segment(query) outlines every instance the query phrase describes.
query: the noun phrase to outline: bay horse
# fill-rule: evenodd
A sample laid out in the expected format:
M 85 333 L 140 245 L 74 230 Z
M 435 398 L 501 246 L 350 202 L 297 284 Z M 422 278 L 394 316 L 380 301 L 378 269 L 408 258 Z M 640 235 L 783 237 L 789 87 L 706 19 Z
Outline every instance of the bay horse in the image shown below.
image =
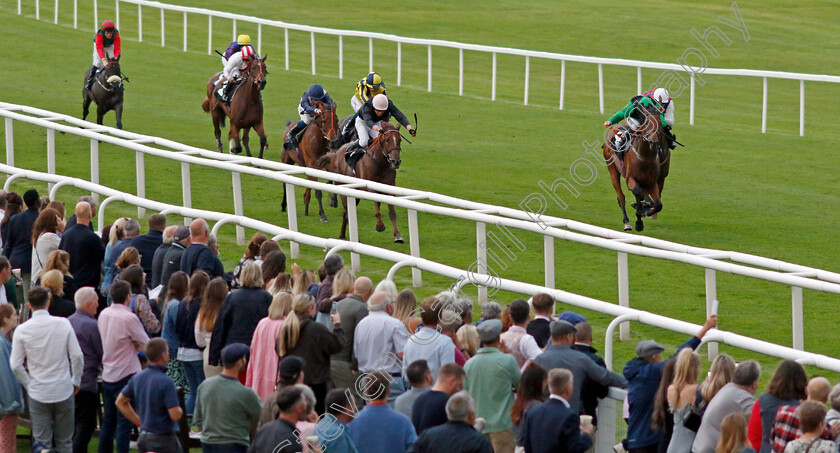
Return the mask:
M 220 79 L 222 72 L 216 73 L 207 83 L 207 96 L 202 105 L 203 112 L 211 114 L 217 145 L 217 151 L 222 153 L 221 131 L 220 127 L 224 127 L 225 115 L 230 119 L 229 140 L 229 151 L 233 154 L 241 154 L 243 145 L 248 157 L 252 157 L 249 147 L 249 132 L 252 127 L 260 138 L 260 147 L 259 158 L 263 158 L 263 152 L 269 148 L 263 124 L 263 109 L 261 91 L 265 88 L 267 71 L 265 64 L 267 55 L 260 59 L 255 59 L 245 71 L 245 80 L 235 88 L 229 106 L 215 98 L 215 91 L 220 88 L 222 83 Z M 242 141 L 240 145 L 240 131 L 242 131 Z
M 102 126 L 104 114 L 112 110 L 115 112 L 116 120 L 116 127 L 122 130 L 122 116 L 124 87 L 122 82 L 123 78 L 118 59 L 109 58 L 103 70 L 99 71 L 96 75 L 90 89 L 85 84 L 83 88 L 83 121 L 88 116 L 90 103 L 95 102 L 97 106 L 97 118 L 96 123 Z M 90 79 L 91 71 L 96 70 L 93 68 L 89 68 L 85 75 L 85 83 Z
M 312 106 L 321 112 L 312 117 L 310 122 L 302 132 L 302 136 L 296 149 L 291 151 L 284 148 L 281 157 L 282 164 L 296 164 L 303 167 L 316 168 L 316 163 L 334 147 L 337 147 L 339 138 L 338 129 L 338 121 L 336 113 L 336 104 L 325 104 L 318 100 L 312 100 Z M 321 222 L 328 222 L 322 203 L 322 193 L 319 189 L 314 191 L 319 207 L 319 214 Z M 311 191 L 308 187 L 304 193 L 304 215 L 309 216 L 309 205 L 311 198 Z M 287 202 L 285 185 L 281 207 L 282 212 L 286 212 Z M 288 134 L 296 123 L 288 123 L 283 137 L 285 144 Z M 311 176 L 306 179 L 317 181 L 317 178 Z M 333 207 L 338 206 L 335 201 Z
M 357 163 L 355 170 L 348 165 L 345 159 L 345 154 L 348 144 L 343 145 L 339 150 L 330 152 L 321 158 L 317 167 L 333 172 L 394 186 L 397 172 L 401 164 L 401 136 L 398 128 L 389 123 L 381 122 L 382 128 L 378 137 L 374 139 Z M 398 230 L 396 213 L 393 205 L 388 205 L 390 219 L 393 227 L 395 243 L 405 243 Z M 343 219 L 339 238 L 344 240 L 348 221 L 346 196 L 341 196 L 344 208 Z M 377 232 L 383 232 L 385 228 L 380 211 L 380 202 L 374 202 Z
M 636 211 L 635 229 L 641 232 L 644 228 L 642 217 L 647 216 L 656 219 L 657 214 L 663 207 L 661 200 L 665 180 L 669 173 L 671 152 L 664 131 L 661 126 L 659 113 L 654 107 L 651 112 L 638 104 L 635 108 L 644 116 L 644 123 L 626 139 L 627 145 L 623 167 L 615 152 L 612 143 L 612 139 L 618 131 L 612 128 L 602 146 L 603 153 L 610 173 L 612 184 L 617 194 L 617 200 L 623 214 L 624 231 L 632 231 L 625 207 L 625 198 L 621 185 L 621 177 L 624 177 L 628 188 L 635 195 L 636 202 L 632 204 Z

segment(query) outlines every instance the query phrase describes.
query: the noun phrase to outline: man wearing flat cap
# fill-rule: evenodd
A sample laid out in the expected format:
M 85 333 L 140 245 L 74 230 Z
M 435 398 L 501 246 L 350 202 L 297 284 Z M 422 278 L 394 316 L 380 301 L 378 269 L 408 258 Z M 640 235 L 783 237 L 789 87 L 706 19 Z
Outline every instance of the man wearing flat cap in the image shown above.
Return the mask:
M 496 318 L 482 322 L 476 327 L 483 346 L 464 366 L 466 376 L 463 388 L 476 398 L 477 411 L 476 416 L 486 419 L 486 426 L 482 432 L 489 437 L 496 453 L 512 453 L 515 447 L 510 414 L 514 402 L 513 389 L 518 387 L 521 375 L 519 368 L 513 355 L 499 351 L 502 322 Z
M 629 383 L 628 398 L 630 417 L 628 421 L 627 448 L 629 452 L 656 452 L 662 434 L 653 429 L 650 422 L 653 413 L 655 396 L 661 381 L 662 373 L 666 362 L 662 361 L 661 353 L 665 350 L 664 346 L 652 340 L 643 340 L 636 345 L 636 353 L 637 357 L 631 360 L 625 365 L 623 373 Z M 695 349 L 699 346 L 702 338 L 708 331 L 716 326 L 717 316 L 712 314 L 707 320 L 698 333 L 678 348 L 673 357 L 682 349 L 688 347 Z
M 573 392 L 569 400 L 570 408 L 574 413 L 579 413 L 581 406 L 581 389 L 585 380 L 607 386 L 623 388 L 627 388 L 627 381 L 619 375 L 611 372 L 598 365 L 587 355 L 571 348 L 575 341 L 577 329 L 570 322 L 563 320 L 552 321 L 550 326 L 551 342 L 545 351 L 533 361 L 548 371 L 557 368 L 567 369 L 573 373 Z
M 261 400 L 254 391 L 240 383 L 238 379 L 239 372 L 246 368 L 250 350 L 247 345 L 240 343 L 232 343 L 223 348 L 220 353 L 223 370 L 221 374 L 207 379 L 198 386 L 193 423 L 200 427 L 202 448 L 205 451 L 246 452 L 255 432 L 260 416 Z

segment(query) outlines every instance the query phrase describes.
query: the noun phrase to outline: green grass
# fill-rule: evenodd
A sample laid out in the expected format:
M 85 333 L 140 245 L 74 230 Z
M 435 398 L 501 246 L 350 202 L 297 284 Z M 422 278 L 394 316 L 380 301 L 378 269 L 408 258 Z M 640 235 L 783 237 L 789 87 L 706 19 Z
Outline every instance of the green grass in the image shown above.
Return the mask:
M 835 133 L 822 126 L 823 112 L 837 111 L 840 85 L 806 83 L 806 137 L 798 137 L 798 82 L 769 79 L 768 134 L 760 134 L 761 79 L 707 76 L 705 86 L 697 86 L 695 126 L 688 126 L 688 94 L 677 98 L 677 135 L 688 147 L 676 150 L 663 199 L 666 209 L 642 234 L 697 246 L 746 252 L 836 271 L 837 174 Z M 426 48 L 403 45 L 403 86 L 396 87 L 396 44 L 375 42 L 375 63 L 397 105 L 407 113 L 418 112 L 420 132 L 414 144 L 405 146 L 397 184 L 514 208 L 543 182 L 568 177 L 571 164 L 585 155 L 581 142 L 599 140 L 604 119 L 636 92 L 635 69 L 605 66 L 605 116 L 598 113 L 597 71 L 595 65 L 567 63 L 565 111 L 558 111 L 560 62 L 531 60 L 530 106 L 522 106 L 524 58 L 499 55 L 497 101 L 490 102 L 490 55 L 465 52 L 465 96 L 458 97 L 458 51 L 435 48 L 433 93 L 426 92 Z M 433 1 L 410 6 L 386 4 L 364 13 L 357 4 L 317 1 L 293 5 L 258 0 L 235 7 L 237 12 L 297 23 L 577 54 L 672 62 L 696 42 L 688 30 L 704 30 L 720 16 L 733 18 L 728 2 L 644 2 L 626 5 L 602 2 L 484 2 L 479 9 L 473 3 Z M 159 13 L 145 8 L 143 43 L 137 43 L 137 9 L 123 4 L 120 18 L 124 52 L 123 69 L 130 76 L 123 122 L 127 129 L 207 148 L 214 146 L 210 119 L 199 110 L 207 78 L 220 68 L 218 56 L 207 56 L 206 20 L 190 14 L 187 53 L 182 52 L 181 15 L 166 13 L 167 46 L 161 49 Z M 0 3 L 0 39 L 8 43 L 38 33 L 27 45 L 34 58 L 0 68 L 5 85 L 0 99 L 79 116 L 82 74 L 90 63 L 92 18 L 89 5 L 80 6 L 80 21 L 86 31 L 74 30 L 69 2 L 62 2 L 59 27 L 42 20 L 53 15 L 44 3 L 41 22 L 35 22 L 31 4 L 17 17 L 11 2 Z M 795 5 L 774 1 L 739 7 L 751 36 L 747 43 L 735 30 L 718 23 L 732 40 L 708 65 L 837 74 L 840 61 L 832 15 L 839 2 L 811 2 Z M 322 83 L 339 103 L 339 114 L 349 113 L 349 98 L 357 80 L 367 73 L 367 39 L 344 39 L 344 80 L 338 79 L 337 38 L 316 36 L 318 76 L 310 73 L 309 35 L 291 31 L 290 72 L 283 69 L 283 33 L 263 29 L 263 50 L 271 72 L 264 95 L 266 129 L 272 147 L 266 158 L 279 159 L 282 128 L 292 119 L 301 93 L 313 82 Z M 719 272 L 720 328 L 785 345 L 790 345 L 790 288 Z M 701 324 L 705 313 L 703 270 L 690 265 L 630 256 L 630 300 L 633 307 Z M 570 242 L 555 241 L 557 288 L 617 303 L 615 253 Z M 423 257 L 466 269 L 475 259 L 474 224 L 432 215 L 419 216 Z M 606 172 L 599 166 L 596 180 L 576 197 L 557 191 L 569 207 L 550 205 L 545 213 L 618 229 L 621 219 Z M 806 349 L 834 356 L 840 333 L 824 327 L 838 322 L 836 295 L 805 291 Z M 229 174 L 192 166 L 193 207 L 233 213 Z M 282 185 L 244 175 L 245 215 L 285 226 L 286 218 L 279 208 Z M 176 203 L 180 200 L 179 163 L 146 157 L 147 197 Z M 499 275 L 536 284 L 542 282 L 542 238 L 514 230 L 526 248 Z M 101 145 L 101 184 L 131 192 L 135 190 L 132 153 Z M 16 163 L 20 167 L 46 171 L 44 130 L 15 123 Z M 89 141 L 68 135 L 56 136 L 58 173 L 89 178 Z M 632 357 L 636 339 L 653 338 L 675 347 L 685 337 L 634 324 L 632 341 L 617 344 L 616 368 Z M 390 233 L 374 233 L 371 203 L 359 205 L 361 242 L 406 252 L 409 245 L 393 245 Z M 301 232 L 336 237 L 340 211 L 328 208 L 329 224 L 323 224 L 314 216 L 298 219 Z M 243 248 L 234 244 L 233 227 L 222 229 L 222 254 L 226 267 L 232 267 Z M 213 47 L 221 50 L 230 42 L 230 21 L 214 20 Z M 426 272 L 418 296 L 430 295 L 452 284 Z M 765 365 L 765 382 L 777 360 L 721 346 L 738 359 L 757 358 Z M 390 264 L 363 257 L 364 274 L 382 278 Z M 315 269 L 324 251 L 303 247 L 300 267 Z M 180 3 L 227 11 L 232 7 L 218 0 L 193 0 Z M 584 310 L 602 336 L 610 317 Z M 106 217 L 136 213 L 129 205 L 112 204 Z M 409 270 L 398 273 L 398 287 L 410 286 Z M 81 193 L 66 189 L 59 197 L 69 203 Z M 113 2 L 100 8 L 100 20 L 113 14 Z M 642 75 L 647 86 L 660 72 L 646 69 Z M 500 292 L 494 298 L 506 304 L 517 295 Z M 405 211 L 398 210 L 401 231 L 407 232 Z M 16 190 L 45 184 L 15 183 Z M 257 33 L 239 23 L 239 32 Z

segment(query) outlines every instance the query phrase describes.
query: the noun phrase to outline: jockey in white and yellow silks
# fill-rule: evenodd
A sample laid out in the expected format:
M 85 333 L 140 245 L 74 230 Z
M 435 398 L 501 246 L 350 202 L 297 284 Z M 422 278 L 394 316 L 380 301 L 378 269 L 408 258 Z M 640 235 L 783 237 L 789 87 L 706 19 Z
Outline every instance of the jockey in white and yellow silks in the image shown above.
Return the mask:
M 354 112 L 358 112 L 361 107 L 375 96 L 379 94 L 386 94 L 386 89 L 385 84 L 380 75 L 376 72 L 372 72 L 358 82 L 355 93 L 351 99 L 351 105 Z

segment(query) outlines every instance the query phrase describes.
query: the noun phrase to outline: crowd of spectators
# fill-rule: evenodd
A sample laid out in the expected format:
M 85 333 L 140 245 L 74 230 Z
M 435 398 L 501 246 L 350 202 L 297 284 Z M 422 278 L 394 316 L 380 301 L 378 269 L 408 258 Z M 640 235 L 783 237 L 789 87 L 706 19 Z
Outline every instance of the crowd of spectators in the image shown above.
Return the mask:
M 597 349 L 592 326 L 577 312 L 555 313 L 555 300 L 545 292 L 506 304 L 485 302 L 474 324 L 472 301 L 449 290 L 419 301 L 411 290 L 398 291 L 394 283 L 355 275 L 337 254 L 329 255 L 318 270 L 289 269 L 279 244 L 256 233 L 235 268 L 227 273 L 218 255 L 218 243 L 202 218 L 186 226 L 168 225 L 164 214 L 151 214 L 145 234 L 138 219 L 119 218 L 100 236 L 91 227 L 97 204 L 89 197 L 81 197 L 66 221 L 64 205 L 29 190 L 22 197 L 13 192 L 0 195 L 2 253 L 0 260 L 0 453 L 15 452 L 17 419 L 26 414 L 31 424 L 34 451 L 87 452 L 98 429 L 98 452 L 180 452 L 179 426 L 189 426 L 204 452 L 333 452 L 338 453 L 457 452 L 593 452 L 599 402 L 612 387 L 625 389 L 626 439 L 612 447 L 615 452 L 718 453 L 837 453 L 840 439 L 840 384 L 833 387 L 825 377 L 809 376 L 797 361 L 781 361 L 765 391 L 756 396 L 762 368 L 753 359 L 737 363 L 725 353 L 714 359 L 706 373 L 696 350 L 717 321 L 714 315 L 669 357 L 663 357 L 667 347 L 653 340 L 641 340 L 620 374 L 608 370 Z

